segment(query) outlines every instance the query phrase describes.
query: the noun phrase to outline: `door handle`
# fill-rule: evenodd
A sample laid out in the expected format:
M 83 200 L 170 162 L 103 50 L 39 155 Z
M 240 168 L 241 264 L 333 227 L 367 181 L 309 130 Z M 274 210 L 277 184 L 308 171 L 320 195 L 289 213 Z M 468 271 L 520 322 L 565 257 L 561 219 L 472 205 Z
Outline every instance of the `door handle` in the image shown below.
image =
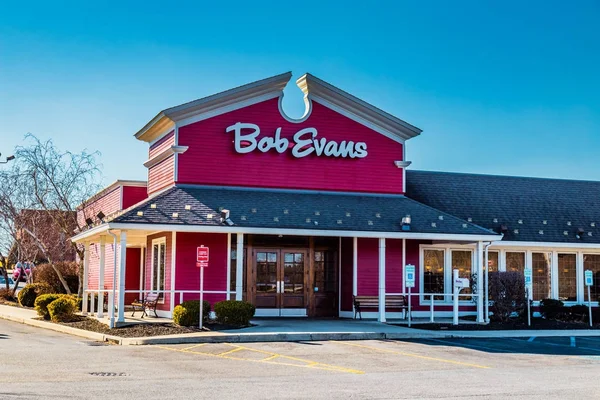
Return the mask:
M 276 281 L 276 292 L 277 294 L 281 293 L 280 285 L 280 281 Z

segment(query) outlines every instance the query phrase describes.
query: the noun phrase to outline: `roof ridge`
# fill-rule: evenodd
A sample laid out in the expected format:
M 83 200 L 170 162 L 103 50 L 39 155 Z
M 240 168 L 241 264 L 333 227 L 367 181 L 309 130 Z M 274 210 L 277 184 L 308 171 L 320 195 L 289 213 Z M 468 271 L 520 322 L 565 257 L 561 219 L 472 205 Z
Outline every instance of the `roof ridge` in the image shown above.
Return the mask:
M 595 183 L 600 184 L 600 180 L 580 179 L 557 178 L 545 177 L 537 177 L 527 176 L 511 175 L 489 174 L 466 172 L 438 171 L 416 170 L 412 169 L 412 170 L 407 169 L 406 171 L 408 174 L 417 173 L 422 173 L 442 175 L 458 175 L 469 176 L 482 177 L 501 178 L 524 179 L 540 180 L 553 181 L 570 182 L 581 183 Z

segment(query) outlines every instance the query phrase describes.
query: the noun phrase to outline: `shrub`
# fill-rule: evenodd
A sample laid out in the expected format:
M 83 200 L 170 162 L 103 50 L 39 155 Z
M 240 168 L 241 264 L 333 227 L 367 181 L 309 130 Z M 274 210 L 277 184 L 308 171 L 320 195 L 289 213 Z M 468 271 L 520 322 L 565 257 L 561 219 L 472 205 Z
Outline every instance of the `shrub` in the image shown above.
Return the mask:
M 255 309 L 254 305 L 244 301 L 227 300 L 219 302 L 214 305 L 214 309 L 217 319 L 220 323 L 241 326 L 248 326 L 253 315 L 254 317 Z
M 50 264 L 40 264 L 33 269 L 33 276 L 34 282 L 45 283 L 52 287 L 54 293 L 66 293 L 66 292 L 55 271 Z M 67 283 L 72 293 L 77 293 L 79 284 L 78 269 L 78 264 L 74 262 L 58 262 L 53 265 L 60 271 Z
M 540 312 L 543 317 L 550 320 L 554 320 L 557 319 L 566 312 L 563 302 L 559 300 L 546 298 L 540 301 Z
M 50 318 L 53 322 L 66 322 L 74 319 L 77 306 L 76 302 L 72 297 L 68 296 L 62 296 L 56 299 L 47 306 Z
M 493 305 L 491 309 L 494 319 L 502 321 L 506 321 L 515 313 L 522 315 L 526 310 L 526 301 L 524 275 L 519 272 L 489 272 L 489 298 Z
M 23 289 L 19 292 L 18 297 L 19 302 L 22 306 L 29 307 L 34 307 L 35 301 L 38 295 L 50 293 L 52 292 L 52 288 L 48 285 L 44 283 L 34 283 L 25 285 Z
M 38 296 L 35 300 L 35 308 L 39 316 L 45 318 L 43 319 L 50 320 L 50 315 L 48 309 L 49 304 L 50 304 L 55 300 L 65 295 L 63 294 L 43 294 Z
M 575 305 L 568 308 L 570 314 L 570 318 L 573 320 L 578 321 L 588 322 L 589 318 L 589 309 L 587 305 L 583 305 L 579 304 Z
M 178 325 L 183 326 L 199 326 L 199 320 L 200 304 L 199 300 L 192 300 L 190 301 L 186 301 L 178 305 L 174 308 L 173 315 L 173 322 Z M 210 311 L 210 303 L 207 301 L 203 301 L 203 318 L 205 321 L 209 319 L 208 318 Z
M 14 297 L 13 294 L 12 289 L 0 288 L 0 300 L 14 301 Z

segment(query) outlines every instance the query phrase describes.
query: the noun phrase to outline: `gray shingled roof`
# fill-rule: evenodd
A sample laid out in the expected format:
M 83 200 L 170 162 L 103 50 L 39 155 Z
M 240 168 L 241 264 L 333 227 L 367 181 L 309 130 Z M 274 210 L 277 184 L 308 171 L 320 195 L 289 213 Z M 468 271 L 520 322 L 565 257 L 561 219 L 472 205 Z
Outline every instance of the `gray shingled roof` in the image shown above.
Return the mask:
M 463 219 L 471 219 L 473 223 L 500 233 L 503 223 L 508 228 L 502 240 L 517 241 L 575 243 L 600 243 L 600 182 L 470 174 L 420 171 L 407 171 L 407 196 L 425 204 Z M 584 233 L 577 238 L 578 228 L 583 229 Z
M 153 198 L 147 200 L 115 217 L 111 222 L 118 223 L 225 226 L 220 220 L 220 209 L 230 210 L 230 218 L 237 227 L 267 228 L 341 230 L 385 232 L 401 232 L 401 218 L 409 214 L 412 219 L 411 232 L 420 233 L 490 235 L 494 233 L 403 196 L 395 195 L 343 194 L 282 190 L 218 188 L 180 185 L 169 189 Z

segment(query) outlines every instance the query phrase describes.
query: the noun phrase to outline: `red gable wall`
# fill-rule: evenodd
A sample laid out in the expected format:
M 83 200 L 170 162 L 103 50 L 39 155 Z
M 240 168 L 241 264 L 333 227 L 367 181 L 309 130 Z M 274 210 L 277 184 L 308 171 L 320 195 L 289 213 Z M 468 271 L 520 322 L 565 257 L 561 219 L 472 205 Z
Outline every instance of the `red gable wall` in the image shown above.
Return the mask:
M 403 193 L 402 170 L 394 166 L 394 161 L 403 160 L 403 145 L 388 138 L 314 101 L 311 116 L 303 123 L 288 122 L 280 113 L 277 98 L 178 128 L 178 145 L 190 147 L 186 152 L 178 156 L 177 183 L 186 183 L 214 185 L 367 192 L 386 193 Z M 281 128 L 281 137 L 287 138 L 292 145 L 294 134 L 304 128 L 317 128 L 318 138 L 325 138 L 339 143 L 343 141 L 366 142 L 368 155 L 364 158 L 342 158 L 311 155 L 301 158 L 293 158 L 290 148 L 282 154 L 273 149 L 265 153 L 257 149 L 250 153 L 238 154 L 234 147 L 234 132 L 225 132 L 228 127 L 239 122 L 259 125 L 261 132 L 258 139 L 265 136 L 274 137 L 277 128 Z

